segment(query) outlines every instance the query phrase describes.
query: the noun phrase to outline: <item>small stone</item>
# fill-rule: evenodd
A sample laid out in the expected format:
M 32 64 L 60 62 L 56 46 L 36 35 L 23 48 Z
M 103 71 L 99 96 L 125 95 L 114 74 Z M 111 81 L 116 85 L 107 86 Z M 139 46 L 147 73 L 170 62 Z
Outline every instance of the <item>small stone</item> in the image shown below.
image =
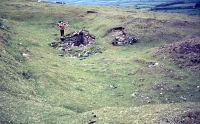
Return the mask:
M 32 77 L 32 73 L 28 71 L 27 72 L 23 71 L 21 74 L 23 78 L 23 79 L 27 79 L 27 80 L 31 78 Z
M 139 81 L 143 82 L 145 79 L 144 78 L 140 78 Z
M 88 124 L 92 124 L 96 123 L 96 121 L 89 120 Z
M 137 95 L 134 93 L 132 93 L 131 96 L 134 97 Z
M 158 66 L 160 64 L 157 62 L 153 65 Z
M 31 56 L 27 53 L 22 53 L 22 56 L 26 58 L 29 58 Z
M 187 100 L 185 97 L 181 96 L 180 98 L 185 101 Z
M 64 55 L 65 54 L 60 54 L 58 55 L 63 57 Z
M 151 103 L 150 99 L 149 101 L 148 99 L 147 103 Z
M 110 85 L 110 88 L 115 89 L 118 87 L 114 85 Z
M 129 77 L 131 75 L 135 75 L 132 73 L 128 73 Z

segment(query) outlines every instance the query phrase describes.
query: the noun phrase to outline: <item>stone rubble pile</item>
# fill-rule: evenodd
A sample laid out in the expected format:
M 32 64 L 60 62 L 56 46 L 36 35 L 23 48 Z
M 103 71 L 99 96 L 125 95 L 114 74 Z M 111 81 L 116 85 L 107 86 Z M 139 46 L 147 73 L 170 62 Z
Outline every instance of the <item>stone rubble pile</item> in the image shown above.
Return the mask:
M 112 41 L 112 45 L 117 46 L 129 45 L 133 45 L 134 43 L 138 42 L 139 39 L 136 37 L 132 35 L 125 32 L 125 28 L 123 27 L 116 27 L 109 29 L 107 32 L 107 34 L 114 32 L 116 34 L 117 34 Z
M 132 36 L 127 34 L 123 34 L 121 35 L 120 35 L 114 38 L 112 42 L 112 45 L 116 46 L 129 45 L 129 44 L 132 45 L 138 41 L 138 38 L 134 37 L 136 36 Z
M 60 49 L 65 51 L 66 50 L 67 50 L 72 47 L 76 46 L 78 47 L 85 46 L 91 44 L 95 42 L 95 36 L 90 34 L 87 30 L 79 30 L 81 31 L 76 31 L 68 34 L 66 35 L 62 38 L 60 38 L 60 41 L 55 41 L 49 44 L 52 47 Z

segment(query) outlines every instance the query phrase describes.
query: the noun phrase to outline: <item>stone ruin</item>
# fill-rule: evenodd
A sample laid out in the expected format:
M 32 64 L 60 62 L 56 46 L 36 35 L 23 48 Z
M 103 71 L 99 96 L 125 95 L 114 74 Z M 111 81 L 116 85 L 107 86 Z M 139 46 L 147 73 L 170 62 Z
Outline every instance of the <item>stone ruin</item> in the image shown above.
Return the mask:
M 138 42 L 139 39 L 132 35 L 125 32 L 125 28 L 123 27 L 115 27 L 113 28 L 108 30 L 107 33 L 108 34 L 114 32 L 115 34 L 114 39 L 112 41 L 112 45 L 117 46 L 129 45 L 133 45 L 134 43 Z
M 95 42 L 95 36 L 90 34 L 87 30 L 79 30 L 81 31 L 76 31 L 68 34 L 66 35 L 62 38 L 60 38 L 60 41 L 56 41 L 49 44 L 52 47 L 60 49 L 65 51 L 75 46 L 79 47 L 88 45 Z
M 138 41 L 138 39 L 136 37 L 125 34 L 121 34 L 123 35 L 120 35 L 114 38 L 112 42 L 112 45 L 116 46 L 129 45 L 129 44 L 132 45 Z
M 94 43 L 95 41 L 95 36 L 89 33 L 89 31 L 85 30 L 80 30 L 68 34 L 58 40 L 55 41 L 49 44 L 50 46 L 58 49 L 64 51 L 59 55 L 61 56 L 68 55 L 74 57 L 87 57 L 98 53 L 102 53 L 102 49 L 97 46 L 91 46 L 90 44 Z M 113 39 L 112 44 L 115 46 L 130 45 L 128 44 L 132 45 L 138 41 L 138 40 L 136 37 L 125 32 L 123 27 L 116 27 L 107 31 L 107 34 L 114 32 L 116 37 Z M 83 47 L 86 46 L 88 47 Z
M 92 45 L 89 45 L 95 42 L 95 36 L 90 34 L 87 30 L 80 30 L 78 31 L 77 31 L 70 33 L 66 35 L 62 38 L 61 38 L 57 41 L 55 41 L 49 44 L 50 46 L 58 49 L 61 50 L 61 54 L 60 52 L 59 56 L 67 56 L 80 58 L 80 60 L 85 59 L 85 58 L 95 54 L 102 53 L 102 49 L 100 47 Z M 86 46 L 88 47 L 85 47 Z

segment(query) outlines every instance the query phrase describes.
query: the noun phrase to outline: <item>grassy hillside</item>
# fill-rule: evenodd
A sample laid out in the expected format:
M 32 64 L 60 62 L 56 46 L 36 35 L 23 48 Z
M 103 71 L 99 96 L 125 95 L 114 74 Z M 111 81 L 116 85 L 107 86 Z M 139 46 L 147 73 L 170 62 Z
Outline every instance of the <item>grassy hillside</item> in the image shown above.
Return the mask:
M 16 1 L 8 0 L 1 0 L 0 9 L 0 51 L 0 109 L 0 123 L 44 123 L 48 124 L 60 123 L 73 124 L 88 123 L 94 121 L 97 123 L 111 123 L 115 124 L 122 123 L 178 123 L 174 117 L 181 118 L 181 114 L 199 109 L 200 95 L 198 86 L 200 85 L 199 71 L 194 73 L 171 63 L 168 59 L 160 59 L 153 56 L 161 45 L 177 42 L 188 35 L 193 36 L 199 36 L 199 17 L 188 16 L 179 14 L 167 14 L 130 9 L 123 9 L 111 7 L 104 7 L 69 5 L 62 5 L 56 4 L 31 2 L 20 0 Z M 70 25 L 66 31 L 68 33 L 85 28 L 90 31 L 90 33 L 96 36 L 96 43 L 92 45 L 102 49 L 102 53 L 90 56 L 85 59 L 81 59 L 67 56 L 58 56 L 62 51 L 48 47 L 48 44 L 59 37 L 59 32 L 55 25 L 58 20 L 68 21 Z M 116 26 L 123 26 L 128 33 L 136 35 L 141 41 L 131 46 L 124 46 L 120 47 L 112 46 L 111 42 L 113 38 L 112 34 L 105 35 L 106 31 Z M 98 12 L 94 14 L 87 14 L 88 9 Z M 155 62 L 159 63 L 158 66 L 151 66 Z

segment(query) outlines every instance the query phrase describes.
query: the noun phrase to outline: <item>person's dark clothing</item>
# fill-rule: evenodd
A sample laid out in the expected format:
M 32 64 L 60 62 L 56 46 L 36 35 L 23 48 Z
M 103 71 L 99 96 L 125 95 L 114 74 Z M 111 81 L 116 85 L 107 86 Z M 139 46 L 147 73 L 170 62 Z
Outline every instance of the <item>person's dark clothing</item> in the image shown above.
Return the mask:
M 64 36 L 64 30 L 60 30 L 60 35 L 63 36 Z

